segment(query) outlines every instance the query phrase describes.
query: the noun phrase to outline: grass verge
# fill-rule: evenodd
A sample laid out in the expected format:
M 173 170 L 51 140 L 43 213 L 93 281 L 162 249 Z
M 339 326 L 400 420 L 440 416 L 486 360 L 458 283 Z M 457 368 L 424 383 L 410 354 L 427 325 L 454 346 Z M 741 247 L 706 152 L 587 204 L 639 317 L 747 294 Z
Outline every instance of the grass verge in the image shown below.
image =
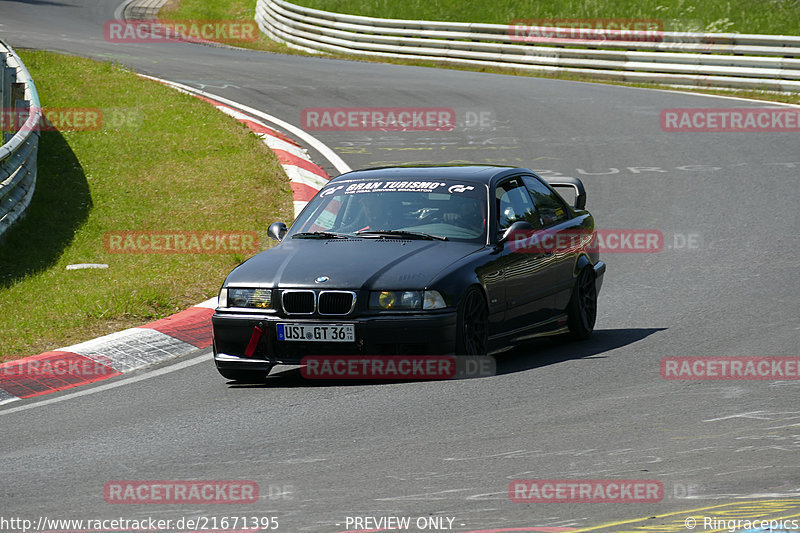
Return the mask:
M 37 189 L 25 219 L 10 229 L 0 247 L 0 358 L 7 360 L 54 349 L 164 317 L 215 295 L 226 274 L 247 256 L 240 253 L 207 254 L 109 253 L 105 239 L 108 232 L 133 231 L 256 231 L 261 249 L 267 244 L 266 228 L 271 221 L 292 219 L 290 183 L 271 151 L 249 129 L 203 102 L 111 64 L 47 52 L 21 50 L 20 55 L 33 76 L 44 108 L 93 108 L 101 111 L 104 123 L 100 129 L 83 131 L 43 131 L 40 139 Z M 96 263 L 109 264 L 108 269 L 66 270 L 67 264 Z
M 451 1 L 430 3 L 423 3 L 416 0 L 409 4 L 387 2 L 359 2 L 332 0 L 298 0 L 298 4 L 325 10 L 379 17 L 394 18 L 507 23 L 516 18 L 608 18 L 612 17 L 633 18 L 660 18 L 675 17 L 675 21 L 684 20 L 677 16 L 684 12 L 693 25 L 669 23 L 684 31 L 712 28 L 708 31 L 733 31 L 731 27 L 723 28 L 701 21 L 710 20 L 719 13 L 749 9 L 759 16 L 746 19 L 748 26 L 739 32 L 784 33 L 790 30 L 795 35 L 800 25 L 800 0 L 775 0 L 775 9 L 769 13 L 759 14 L 762 3 L 749 0 L 736 0 L 729 2 L 705 2 L 695 8 L 684 0 L 660 0 L 654 4 L 650 2 L 640 3 L 634 0 L 605 0 L 589 3 L 582 0 L 570 0 L 562 4 L 559 0 L 544 0 L 536 4 L 535 14 L 529 3 L 504 0 L 498 4 L 481 3 L 475 4 Z M 543 74 L 520 69 L 459 65 L 443 62 L 412 59 L 379 58 L 348 54 L 331 53 L 324 56 L 338 59 L 462 70 L 637 87 L 676 90 L 737 97 L 774 102 L 800 104 L 800 94 L 749 90 L 735 90 L 708 88 L 680 88 L 652 83 L 636 83 L 601 80 L 587 76 L 567 73 Z M 170 20 L 252 20 L 257 0 L 181 0 L 160 11 L 160 18 Z M 275 42 L 261 34 L 257 41 L 236 45 L 264 51 L 300 55 L 309 54 Z M 757 26 L 753 20 L 770 19 Z M 702 18 L 698 18 L 696 11 L 702 11 Z M 795 21 L 786 25 L 784 21 Z M 573 12 L 567 6 L 575 7 Z
M 188 20 L 253 21 L 257 0 L 174 0 L 166 4 L 159 12 L 159 18 L 163 20 Z M 248 41 L 236 42 L 235 46 L 244 48 L 277 53 L 300 55 L 307 55 L 306 53 L 295 49 L 281 43 L 275 42 L 259 31 L 258 39 L 252 42 Z
M 438 0 L 434 2 L 419 0 L 405 0 L 401 2 L 390 0 L 295 0 L 298 5 L 329 11 L 372 17 L 437 21 L 508 24 L 517 19 L 656 19 L 661 21 L 665 31 L 702 31 L 796 35 L 800 26 L 800 2 L 796 0 L 608 0 L 499 0 L 476 2 L 465 2 L 461 0 Z

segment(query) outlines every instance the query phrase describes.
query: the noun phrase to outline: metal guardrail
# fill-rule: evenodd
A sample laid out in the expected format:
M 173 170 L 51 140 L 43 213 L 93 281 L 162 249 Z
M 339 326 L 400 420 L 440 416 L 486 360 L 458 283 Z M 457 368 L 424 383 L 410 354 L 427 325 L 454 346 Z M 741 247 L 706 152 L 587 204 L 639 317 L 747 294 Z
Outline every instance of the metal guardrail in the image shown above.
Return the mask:
M 35 189 L 37 173 L 37 158 L 39 135 L 39 124 L 42 114 L 39 98 L 33 80 L 19 57 L 9 45 L 0 39 L 0 97 L 3 126 L 12 128 L 11 132 L 4 132 L 2 136 L 4 143 L 0 148 L 0 237 L 17 220 L 23 215 L 31 200 Z M 14 118 L 18 116 L 27 117 L 22 125 Z
M 658 32 L 658 39 L 626 40 L 622 38 L 637 32 L 619 32 L 616 39 L 602 39 L 615 32 L 611 30 L 581 30 L 586 39 L 552 37 L 532 42 L 514 34 L 514 25 L 440 22 L 386 19 L 333 13 L 299 6 L 282 0 L 257 0 L 255 19 L 262 31 L 274 40 L 305 50 L 400 58 L 412 58 L 482 66 L 504 67 L 551 73 L 569 73 L 620 81 L 785 91 L 800 91 L 800 36 L 665 32 Z M 553 34 L 558 28 L 528 27 L 541 34 Z
M 116 18 L 127 20 L 150 20 L 157 19 L 160 9 L 166 4 L 168 0 L 127 0 L 122 4 L 120 12 L 121 16 Z

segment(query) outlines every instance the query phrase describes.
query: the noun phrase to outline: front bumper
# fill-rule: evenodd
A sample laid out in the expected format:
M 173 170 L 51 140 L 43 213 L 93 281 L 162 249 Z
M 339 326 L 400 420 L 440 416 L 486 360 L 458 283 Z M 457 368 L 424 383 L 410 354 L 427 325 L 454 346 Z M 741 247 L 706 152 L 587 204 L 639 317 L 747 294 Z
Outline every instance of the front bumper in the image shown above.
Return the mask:
M 217 311 L 212 317 L 215 362 L 218 368 L 234 370 L 268 370 L 273 364 L 299 364 L 304 356 L 345 355 L 371 356 L 376 355 L 441 355 L 454 353 L 456 338 L 456 312 L 452 310 L 426 313 L 382 315 L 334 320 L 319 318 L 290 318 L 261 314 L 245 314 Z M 353 324 L 355 328 L 355 342 L 328 342 L 278 341 L 277 323 L 332 324 Z M 246 357 L 245 352 L 257 325 L 263 332 L 251 357 Z

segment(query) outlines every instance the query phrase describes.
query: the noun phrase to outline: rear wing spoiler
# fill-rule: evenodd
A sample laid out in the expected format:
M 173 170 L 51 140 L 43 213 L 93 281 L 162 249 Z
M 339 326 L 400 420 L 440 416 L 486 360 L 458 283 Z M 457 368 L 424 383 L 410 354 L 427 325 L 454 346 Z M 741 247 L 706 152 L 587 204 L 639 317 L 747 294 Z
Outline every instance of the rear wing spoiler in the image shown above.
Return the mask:
M 580 179 L 572 177 L 542 177 L 552 188 L 567 187 L 574 189 L 576 194 L 575 202 L 573 207 L 578 210 L 582 210 L 585 209 L 587 195 L 583 184 Z

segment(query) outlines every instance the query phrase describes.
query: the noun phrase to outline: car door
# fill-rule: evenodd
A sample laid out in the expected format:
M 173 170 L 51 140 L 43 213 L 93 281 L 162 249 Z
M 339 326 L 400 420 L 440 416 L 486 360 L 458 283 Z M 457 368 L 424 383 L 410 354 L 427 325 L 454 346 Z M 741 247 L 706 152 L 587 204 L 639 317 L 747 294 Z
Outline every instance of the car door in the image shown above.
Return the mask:
M 549 236 L 554 246 L 548 249 L 550 253 L 545 282 L 552 295 L 556 309 L 565 309 L 568 303 L 574 283 L 574 267 L 578 250 L 571 245 L 581 233 L 580 225 L 570 219 L 571 212 L 561 197 L 541 180 L 535 176 L 523 176 L 523 180 L 534 203 L 542 233 Z
M 516 247 L 506 243 L 500 252 L 503 266 L 503 281 L 506 297 L 505 330 L 510 331 L 523 329 L 551 318 L 554 314 L 555 303 L 552 290 L 548 285 L 551 274 L 548 270 L 552 260 L 549 253 Z M 534 202 L 521 176 L 516 176 L 499 183 L 495 192 L 498 237 L 516 221 L 527 221 L 537 230 L 541 228 L 541 219 L 536 211 Z

